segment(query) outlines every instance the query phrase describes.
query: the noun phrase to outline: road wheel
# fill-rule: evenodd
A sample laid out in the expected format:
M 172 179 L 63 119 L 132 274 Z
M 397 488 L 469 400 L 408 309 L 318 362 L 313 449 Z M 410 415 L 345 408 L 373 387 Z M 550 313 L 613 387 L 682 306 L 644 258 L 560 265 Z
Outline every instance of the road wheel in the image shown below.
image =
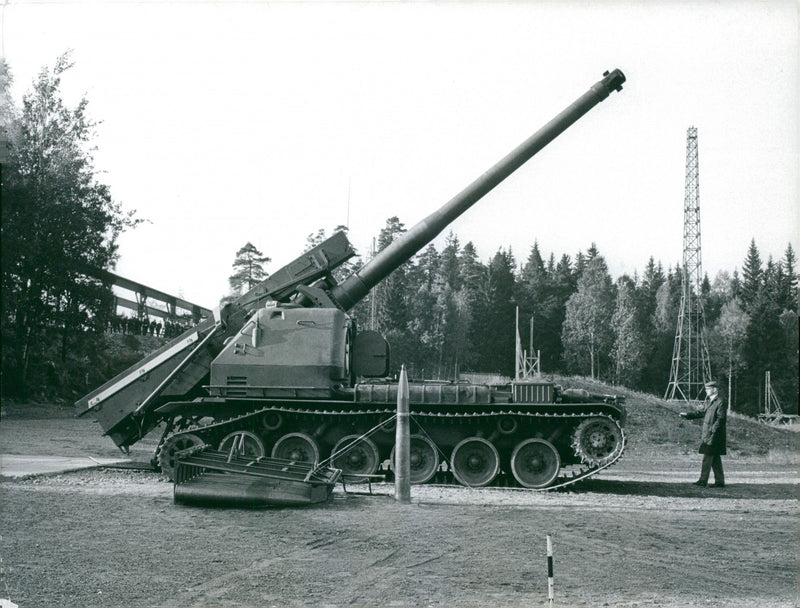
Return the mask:
M 245 456 L 255 459 L 264 457 L 266 453 L 263 443 L 258 436 L 249 431 L 243 430 L 239 430 L 231 433 L 224 437 L 220 443 L 218 449 L 220 451 L 230 453 L 233 448 L 235 455 Z
M 470 487 L 478 487 L 485 486 L 492 482 L 500 470 L 500 462 L 499 455 L 495 447 L 486 439 L 478 437 L 472 437 L 463 440 L 456 445 L 451 456 L 451 463 L 452 471 L 457 481 L 463 485 Z
M 271 457 L 298 462 L 309 462 L 315 465 L 319 463 L 319 449 L 316 443 L 311 437 L 304 433 L 290 433 L 281 437 L 274 445 L 271 452 Z
M 515 478 L 523 487 L 532 488 L 543 488 L 548 486 L 557 478 L 560 467 L 560 457 L 555 447 L 549 442 L 543 439 L 531 438 L 518 444 L 513 451 L 511 458 L 511 469 Z
M 360 435 L 348 435 L 339 440 L 331 453 L 335 454 L 341 450 L 347 450 L 333 457 L 332 466 L 342 470 L 343 474 L 371 475 L 376 472 L 380 464 L 378 448 L 372 440 L 367 437 L 359 439 Z
M 440 463 L 438 450 L 431 440 L 424 436 L 415 434 L 410 436 L 410 451 L 409 455 L 410 465 L 410 484 L 422 484 L 430 481 L 437 471 Z M 394 467 L 395 448 L 393 447 L 391 455 L 392 466 Z

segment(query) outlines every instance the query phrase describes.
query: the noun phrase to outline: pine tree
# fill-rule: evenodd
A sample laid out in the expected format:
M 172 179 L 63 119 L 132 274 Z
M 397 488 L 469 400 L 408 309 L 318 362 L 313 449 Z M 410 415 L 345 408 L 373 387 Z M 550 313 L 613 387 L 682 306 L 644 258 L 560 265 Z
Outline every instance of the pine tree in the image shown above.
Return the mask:
M 373 290 L 377 303 L 377 330 L 383 334 L 391 346 L 392 366 L 398 372 L 401 364 L 406 364 L 410 367 L 415 358 L 415 340 L 409 329 L 409 323 L 411 319 L 409 285 L 408 273 L 412 262 L 406 262 L 398 267 Z M 386 224 L 378 235 L 378 250 L 381 251 L 387 247 L 399 236 L 407 231 L 405 227 L 398 217 L 394 216 L 387 219 Z
M 582 275 L 587 263 L 586 257 L 580 250 L 576 255 L 575 261 L 574 272 L 576 281 Z
M 743 296 L 742 289 L 742 282 L 737 269 L 734 269 L 732 275 L 730 285 L 730 297 L 735 298 L 741 300 Z
M 783 308 L 797 313 L 798 309 L 798 284 L 798 276 L 796 270 L 797 259 L 790 242 L 781 261 L 781 267 L 783 275 L 783 280 L 779 287 L 779 305 Z
M 442 349 L 444 338 L 445 302 L 441 297 L 444 282 L 440 274 L 440 256 L 434 245 L 430 244 L 416 259 L 416 263 L 410 267 L 407 276 L 407 288 L 410 295 L 408 299 L 409 313 L 408 330 L 410 342 L 413 342 L 413 348 L 409 353 L 410 359 L 405 363 L 415 370 L 417 376 L 428 378 L 440 377 L 443 356 Z
M 638 386 L 647 390 L 657 391 L 662 389 L 664 373 L 660 366 L 661 362 L 657 357 L 662 339 L 655 317 L 658 291 L 667 280 L 661 264 L 656 262 L 651 255 L 640 280 L 635 286 L 635 304 L 637 324 L 643 343 L 641 379 Z M 668 360 L 665 365 L 670 365 Z
M 749 310 L 755 303 L 763 283 L 763 273 L 761 257 L 754 239 L 752 238 L 742 270 L 742 286 L 741 297 L 745 310 Z
M 535 288 L 545 283 L 547 277 L 544 262 L 539 249 L 537 241 L 534 241 L 531 251 L 523 268 L 522 273 L 522 280 L 533 288 Z
M 479 260 L 474 244 L 470 241 L 464 245 L 458 258 L 460 289 L 454 293 L 454 309 L 458 311 L 456 327 L 460 327 L 465 330 L 460 338 L 454 338 L 459 345 L 458 355 L 455 364 L 461 370 L 477 370 L 477 348 L 471 330 L 474 320 L 483 308 L 485 300 L 485 287 L 487 280 L 487 269 Z
M 535 241 L 525 264 L 522 269 L 521 278 L 517 300 L 520 306 L 520 319 L 532 320 L 534 330 L 536 349 L 543 350 L 546 354 L 552 352 L 549 341 L 552 325 L 550 317 L 553 313 L 552 308 L 553 304 L 552 297 L 553 291 L 551 275 L 546 269 L 539 249 L 538 242 Z
M 800 342 L 800 325 L 797 313 L 790 310 L 784 310 L 779 317 L 779 321 L 783 336 L 782 350 L 785 354 L 785 373 L 781 373 L 777 378 L 776 389 L 780 393 L 782 406 L 785 413 L 790 414 L 799 414 L 800 380 L 797 373 L 800 368 L 799 352 L 797 346 Z
M 514 329 L 515 307 L 514 295 L 515 285 L 514 269 L 516 265 L 512 253 L 501 249 L 494 256 L 488 266 L 481 289 L 483 297 L 473 303 L 473 316 L 470 331 L 471 342 L 477 353 L 477 367 L 481 372 L 495 372 L 511 376 L 514 368 L 515 336 Z
M 448 287 L 454 290 L 458 290 L 461 285 L 461 280 L 459 264 L 459 257 L 461 249 L 458 237 L 451 231 L 448 235 L 445 242 L 445 246 L 441 254 L 441 271 L 443 279 Z
M 245 293 L 267 278 L 268 274 L 264 270 L 263 265 L 270 262 L 271 258 L 265 256 L 249 240 L 245 245 L 236 252 L 236 256 L 233 264 L 234 274 L 229 277 L 229 284 L 232 290 L 236 294 L 240 294 Z
M 536 314 L 541 312 L 542 304 L 549 295 L 550 287 L 550 276 L 546 268 L 538 246 L 538 242 L 535 241 L 526 262 L 522 268 L 521 279 L 522 294 L 521 301 L 524 307 L 526 313 Z
M 473 290 L 477 289 L 479 281 L 485 269 L 479 261 L 474 244 L 471 241 L 466 243 L 462 250 L 459 260 L 460 266 L 460 272 L 462 280 L 468 290 Z
M 421 282 L 428 291 L 432 290 L 439 277 L 439 273 L 441 262 L 441 257 L 433 244 L 429 244 L 427 248 L 418 256 L 416 267 L 419 273 Z
M 796 288 L 798 284 L 798 279 L 796 267 L 797 265 L 797 258 L 791 243 L 788 242 L 782 262 L 787 275 L 792 278 L 792 289 Z
M 764 378 L 766 371 L 770 371 L 774 387 L 779 388 L 786 385 L 789 378 L 797 375 L 797 367 L 789 363 L 796 358 L 797 343 L 787 343 L 786 334 L 791 328 L 784 325 L 781 321 L 783 310 L 779 303 L 779 275 L 777 266 L 770 258 L 765 269 L 760 273 L 761 283 L 753 289 L 757 295 L 746 310 L 750 318 L 745 337 L 745 360 L 746 368 L 743 375 L 744 385 L 743 403 L 750 408 L 746 413 L 755 414 L 763 400 Z
M 446 284 L 440 294 L 438 305 L 443 312 L 442 323 L 442 344 L 439 361 L 439 369 L 442 377 L 457 379 L 457 372 L 459 368 L 468 368 L 474 359 L 474 350 L 469 347 L 469 337 L 470 309 L 465 289 L 455 290 Z

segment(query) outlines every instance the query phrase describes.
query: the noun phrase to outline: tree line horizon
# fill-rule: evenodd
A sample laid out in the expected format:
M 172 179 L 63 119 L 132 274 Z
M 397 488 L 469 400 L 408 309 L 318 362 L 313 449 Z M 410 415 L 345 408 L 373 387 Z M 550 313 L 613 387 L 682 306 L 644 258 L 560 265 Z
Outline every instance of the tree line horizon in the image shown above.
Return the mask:
M 456 233 L 450 232 L 441 251 L 432 243 L 379 284 L 351 312 L 359 328 L 373 328 L 385 335 L 391 346 L 393 366 L 404 363 L 412 376 L 428 379 L 454 380 L 459 372 L 481 372 L 514 377 L 517 307 L 523 346 L 527 348 L 528 320 L 533 319 L 533 348 L 539 351 L 542 374 L 576 374 L 663 396 L 668 386 L 682 291 L 682 267 L 665 268 L 651 256 L 641 275 L 624 273 L 613 281 L 604 258 L 594 243 L 574 256 L 542 253 L 535 241 L 525 262 L 517 262 L 512 252 L 501 247 L 489 261 L 481 262 L 471 241 L 462 246 Z M 750 242 L 741 271 L 719 271 L 713 282 L 705 275 L 700 290 L 713 377 L 725 386 L 730 378 L 733 410 L 750 415 L 757 415 L 763 406 L 764 372 L 770 370 L 772 384 L 786 413 L 797 412 L 798 280 L 795 251 L 789 242 L 781 260 L 763 262 L 754 238 Z M 229 283 L 234 293 L 250 288 L 268 276 L 262 265 L 271 260 L 249 242 L 238 251 Z M 389 218 L 377 238 L 378 252 L 407 230 L 397 216 Z M 338 280 L 357 270 L 364 262 L 357 257 L 335 273 Z M 321 229 L 307 237 L 307 250 L 325 239 L 327 231 Z

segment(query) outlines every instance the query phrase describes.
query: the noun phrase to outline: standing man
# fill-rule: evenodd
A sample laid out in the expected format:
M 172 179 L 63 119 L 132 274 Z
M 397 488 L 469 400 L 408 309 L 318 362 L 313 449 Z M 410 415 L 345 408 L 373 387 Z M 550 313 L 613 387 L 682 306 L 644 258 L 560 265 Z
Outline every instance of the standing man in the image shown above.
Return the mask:
M 687 413 L 681 411 L 680 416 L 687 419 L 703 418 L 703 423 L 699 453 L 703 453 L 700 478 L 693 485 L 707 487 L 710 472 L 713 468 L 714 476 L 714 487 L 724 487 L 725 484 L 721 456 L 726 454 L 726 430 L 727 408 L 718 393 L 717 382 L 709 381 L 705 386 L 707 396 L 703 409 Z

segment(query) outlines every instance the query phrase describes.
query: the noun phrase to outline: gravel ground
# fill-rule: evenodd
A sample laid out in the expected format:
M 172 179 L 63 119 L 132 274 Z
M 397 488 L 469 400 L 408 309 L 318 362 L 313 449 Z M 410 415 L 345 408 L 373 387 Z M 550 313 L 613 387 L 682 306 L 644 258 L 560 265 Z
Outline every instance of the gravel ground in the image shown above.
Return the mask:
M 700 461 L 697 455 L 666 457 L 634 449 L 615 467 L 569 492 L 536 492 L 514 489 L 413 486 L 411 504 L 396 503 L 391 484 L 377 484 L 373 495 L 343 492 L 339 486 L 329 502 L 308 508 L 249 510 L 188 507 L 173 504 L 172 485 L 151 471 L 117 469 L 98 469 L 0 482 L 0 548 L 6 573 L 0 592 L 24 608 L 62 606 L 86 607 L 303 606 L 547 606 L 545 537 L 554 538 L 556 606 L 684 607 L 798 607 L 799 481 L 796 466 L 730 458 L 725 460 L 729 486 L 723 489 L 693 487 Z M 117 457 L 118 453 L 90 421 L 69 419 L 58 420 L 5 419 L 0 427 L 0 453 Z M 146 463 L 152 447 L 141 443 L 132 456 Z

